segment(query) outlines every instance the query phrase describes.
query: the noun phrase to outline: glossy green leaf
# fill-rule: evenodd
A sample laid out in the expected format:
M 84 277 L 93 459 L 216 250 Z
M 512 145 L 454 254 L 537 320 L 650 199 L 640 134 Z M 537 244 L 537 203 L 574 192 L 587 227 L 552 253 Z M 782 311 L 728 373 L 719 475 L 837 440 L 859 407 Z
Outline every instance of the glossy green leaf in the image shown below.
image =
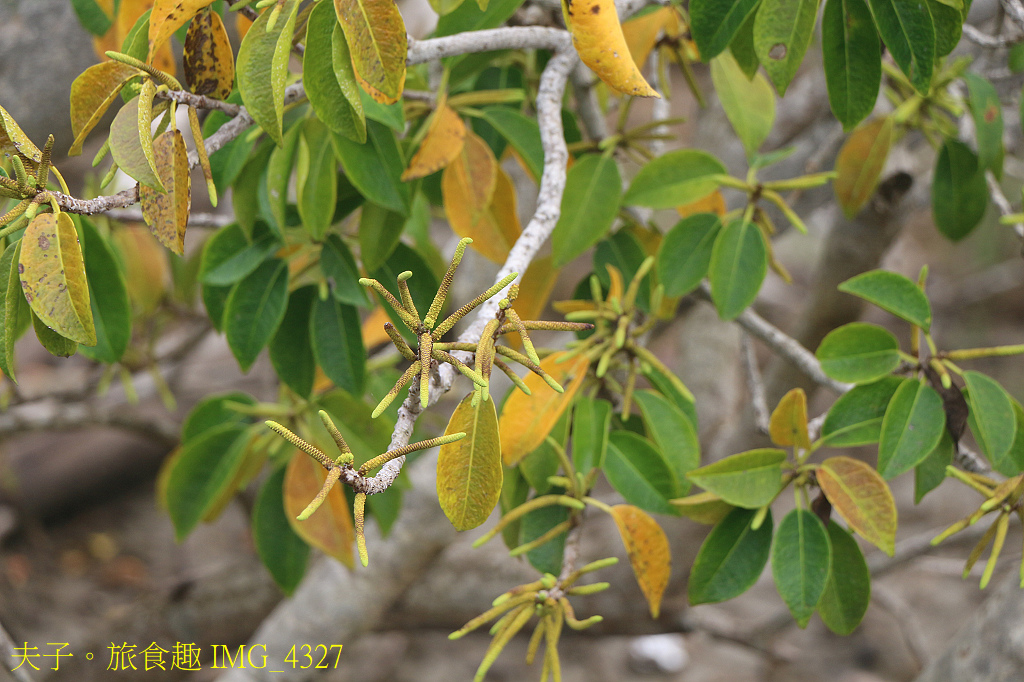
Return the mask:
M 770 510 L 757 530 L 750 528 L 757 511 L 738 508 L 732 511 L 712 529 L 699 550 L 691 571 L 688 586 L 688 598 L 691 605 L 722 602 L 740 595 L 752 586 L 760 576 L 770 555 L 773 526 Z
M 818 10 L 818 0 L 762 0 L 761 6 L 756 15 L 754 27 L 754 46 L 758 58 L 781 95 L 785 92 L 801 63 L 811 40 Z
M 407 216 L 411 199 L 409 186 L 400 180 L 405 164 L 393 131 L 374 120 L 367 123 L 367 141 L 364 145 L 356 143 L 338 134 L 332 134 L 332 142 L 336 153 L 349 180 L 370 202 Z
M 693 0 L 690 5 L 691 30 L 702 60 L 707 62 L 722 52 L 730 43 L 743 24 L 759 5 L 760 0 Z
M 209 238 L 204 246 L 199 269 L 199 278 L 203 283 L 218 286 L 226 286 L 239 281 L 254 271 L 266 258 L 280 247 L 280 243 L 263 223 L 256 223 L 252 241 L 247 240 L 243 231 L 238 224 L 231 224 L 219 230 Z
M 363 205 L 359 223 L 359 232 L 360 254 L 364 267 L 371 272 L 377 270 L 391 255 L 398 245 L 406 221 L 402 214 L 369 202 Z
M 331 226 L 337 197 L 337 161 L 329 141 L 330 137 L 326 127 L 315 119 L 308 119 L 305 123 L 302 137 L 298 144 L 298 160 L 296 164 L 296 189 L 298 196 L 298 211 L 304 227 L 311 237 L 317 241 L 321 240 Z
M 269 191 L 269 161 L 280 148 L 267 139 L 256 146 L 249 159 L 239 172 L 232 186 L 231 201 L 235 219 L 247 240 L 252 239 L 258 219 L 268 220 L 265 216 L 261 216 L 261 203 L 266 203 L 269 208 L 270 219 L 280 235 L 283 222 L 284 207 L 278 211 L 278 201 L 272 201 L 266 193 L 265 186 Z M 281 213 L 281 222 L 276 216 Z
M 904 382 L 895 392 L 883 418 L 879 445 L 878 470 L 887 480 L 911 469 L 922 461 L 938 444 L 945 426 L 945 416 L 942 400 L 934 389 L 915 380 Z
M 496 28 L 506 22 L 522 4 L 523 0 L 491 0 L 487 5 L 486 10 L 481 11 L 475 3 L 469 3 L 465 2 L 457 9 L 439 19 L 434 35 L 441 37 L 465 32 Z
M 838 399 L 829 410 L 821 429 L 821 438 L 829 447 L 848 447 L 876 443 L 880 436 L 882 420 L 892 396 L 905 379 L 893 376 L 888 376 L 872 383 L 856 386 Z
M 612 409 L 611 403 L 602 399 L 580 396 L 576 401 L 573 413 L 572 428 L 572 452 L 573 464 L 578 472 L 585 475 L 595 468 L 601 468 L 604 464 L 607 451 Z
M 946 477 L 946 469 L 952 462 L 956 447 L 949 433 L 948 429 L 944 429 L 938 444 L 926 458 L 914 468 L 915 504 L 919 503 L 927 493 L 939 486 Z
M 285 132 L 281 146 L 274 145 L 271 150 L 269 158 L 265 163 L 265 179 L 267 200 L 271 208 L 271 212 L 277 225 L 283 229 L 287 222 L 287 210 L 289 195 L 289 187 L 294 167 L 295 158 L 299 141 L 304 129 L 303 125 L 296 123 Z
M 176 540 L 182 541 L 217 502 L 234 480 L 245 459 L 247 440 L 244 436 L 247 428 L 240 424 L 227 423 L 209 429 L 197 437 L 183 444 L 181 451 L 168 475 L 166 487 L 166 496 L 168 511 L 175 529 Z
M 289 297 L 284 316 L 269 345 L 269 357 L 279 379 L 301 397 L 308 398 L 312 392 L 316 364 L 313 354 L 309 323 L 313 302 L 317 295 L 317 288 L 313 286 L 306 286 L 293 291 Z
M 562 199 L 560 216 L 551 236 L 553 257 L 556 267 L 562 267 L 601 240 L 610 229 L 617 216 L 621 194 L 621 179 L 616 161 L 611 155 L 587 155 L 574 164 L 568 172 L 565 189 Z
M 871 585 L 870 573 L 862 552 L 853 537 L 834 522 L 830 521 L 827 528 L 831 551 L 830 571 L 826 586 L 818 606 L 819 613 L 825 625 L 834 633 L 845 636 L 851 634 L 862 620 L 870 603 Z
M 94 36 L 102 36 L 109 30 L 113 23 L 112 17 L 107 14 L 95 0 L 71 0 L 72 7 L 82 26 Z
M 248 371 L 261 351 L 270 341 L 285 315 L 288 297 L 288 268 L 285 260 L 271 259 L 264 262 L 251 273 L 238 283 L 229 296 L 225 308 L 224 328 L 228 344 L 243 371 Z
M 441 446 L 437 464 L 437 490 L 439 502 L 445 514 L 457 531 L 473 529 L 485 522 L 498 502 L 502 485 L 502 465 L 499 441 L 497 416 L 493 400 L 474 400 L 476 394 L 471 392 L 457 406 L 446 428 L 445 435 L 462 432 L 467 435 L 461 440 Z
M 929 331 L 932 318 L 930 305 L 925 295 L 917 285 L 905 277 L 896 273 L 882 270 L 873 270 L 854 277 L 839 285 L 839 290 L 862 298 L 907 321 L 920 327 L 925 331 Z
M 661 451 L 676 479 L 676 487 L 675 496 L 683 496 L 689 492 L 690 485 L 686 475 L 700 465 L 700 446 L 697 434 L 689 418 L 666 398 L 652 390 L 642 390 L 634 393 L 634 400 L 640 409 L 648 432 Z
M 304 576 L 309 554 L 309 547 L 292 529 L 284 510 L 284 500 L 283 489 L 286 467 L 280 467 L 262 484 L 253 507 L 251 524 L 254 544 L 262 562 L 268 569 L 275 582 L 286 595 L 290 595 Z
M 315 358 L 327 377 L 337 386 L 357 395 L 362 393 L 365 380 L 365 351 L 362 340 L 359 316 L 355 308 L 341 303 L 331 297 L 325 300 L 317 299 L 314 303 L 310 323 L 311 334 Z
M 526 116 L 517 111 L 505 106 L 493 106 L 482 109 L 483 119 L 493 126 L 498 132 L 512 147 L 517 152 L 529 171 L 535 182 L 539 183 L 543 171 L 544 153 L 541 141 L 539 127 L 535 119 Z M 621 185 L 617 190 L 621 193 Z
M 149 130 L 139 130 L 139 98 L 135 97 L 123 106 L 116 115 L 110 129 L 110 148 L 112 157 L 122 171 L 138 182 L 163 192 L 163 187 L 158 174 L 146 151 L 152 147 L 152 138 Z M 148 144 L 143 144 L 143 138 L 148 138 Z
M 935 53 L 937 58 L 947 57 L 957 46 L 962 34 L 962 25 L 966 16 L 962 12 L 963 6 L 955 7 L 951 1 L 945 0 L 925 0 L 933 21 L 935 33 Z
M 719 187 L 715 175 L 728 173 L 723 164 L 708 152 L 692 149 L 686 149 L 669 152 L 648 163 L 637 173 L 623 199 L 623 204 L 644 206 L 656 209 L 672 208 L 699 200 Z
M 1007 454 L 1002 458 L 993 462 L 993 467 L 1005 476 L 1014 476 L 1024 471 L 1024 409 L 1018 401 L 1012 400 L 1016 420 L 1014 434 L 1014 440 Z
M 831 110 L 843 125 L 845 130 L 849 131 L 873 111 L 878 95 L 882 72 L 879 37 L 869 8 L 865 0 L 826 0 L 822 23 L 822 50 L 826 82 Z
M 786 458 L 785 451 L 778 449 L 757 449 L 729 456 L 706 466 L 690 471 L 687 475 L 691 481 L 702 488 L 715 494 L 725 501 L 739 507 L 754 509 L 770 503 L 782 488 L 782 465 Z
M 1012 399 L 1001 385 L 990 377 L 975 371 L 967 371 L 963 374 L 966 383 L 971 431 L 982 452 L 990 462 L 1001 461 L 1009 451 L 1014 439 L 1016 428 L 1016 418 Z
M 332 294 L 338 301 L 351 305 L 367 307 L 369 303 L 366 293 L 365 287 L 359 284 L 360 274 L 354 258 L 349 249 L 338 235 L 332 234 L 326 238 L 320 256 L 320 263 L 321 269 L 331 289 Z
M 930 86 L 935 57 L 935 30 L 927 2 L 915 0 L 869 0 L 869 4 L 881 37 L 893 58 L 917 90 L 923 94 L 927 93 Z
M 86 276 L 89 284 L 90 299 L 97 341 L 96 346 L 82 346 L 79 350 L 85 356 L 100 362 L 111 363 L 119 361 L 127 348 L 131 337 L 132 312 L 123 274 L 111 248 L 92 223 L 84 217 L 79 217 Z M 4 272 L 0 263 L 0 273 Z
M 753 79 L 760 67 L 760 63 L 755 51 L 753 30 L 756 17 L 756 13 L 750 13 L 740 26 L 729 45 L 729 49 L 743 73 L 748 79 Z
M 360 88 L 359 92 L 361 104 L 365 113 L 365 118 L 378 122 L 400 134 L 404 132 L 406 120 L 402 103 L 398 102 L 388 105 L 377 102 L 368 94 Z M 340 59 L 340 55 L 335 56 Z
M 712 299 L 721 319 L 732 320 L 751 305 L 756 298 L 767 272 L 767 252 L 764 237 L 760 229 L 755 223 L 742 219 L 737 219 L 728 224 L 718 235 L 713 247 L 708 274 L 711 286 Z
M 992 83 L 980 76 L 973 73 L 966 73 L 964 79 L 968 88 L 970 109 L 975 125 L 975 137 L 978 148 L 978 162 L 980 167 L 992 170 L 998 178 L 1002 175 L 1004 154 L 1002 106 L 997 92 Z
M 938 154 L 932 186 L 932 212 L 935 223 L 941 233 L 955 242 L 963 239 L 976 228 L 984 216 L 988 203 L 988 191 L 983 168 L 979 163 L 978 156 L 962 142 L 947 138 Z
M 695 289 L 707 274 L 715 241 L 722 228 L 721 221 L 717 215 L 710 213 L 699 213 L 687 217 L 676 224 L 665 236 L 660 245 L 656 263 L 659 282 L 664 285 L 666 295 L 672 297 L 684 295 Z
M 569 518 L 569 508 L 559 505 L 550 505 L 533 511 L 527 514 L 521 519 L 520 532 L 517 544 L 524 544 L 537 538 Z M 562 534 L 552 540 L 527 553 L 526 557 L 531 566 L 540 572 L 557 574 L 561 569 L 563 558 L 566 535 Z M 552 493 L 559 493 L 560 489 L 554 489 Z
M 220 149 L 210 154 L 210 161 L 212 177 L 219 193 L 223 194 L 232 184 L 239 173 L 246 163 L 255 144 L 255 140 L 248 135 L 240 135 Z M 208 138 L 230 119 L 224 113 L 215 110 L 209 114 L 203 124 L 203 135 Z M 228 101 L 237 104 L 241 104 L 241 98 L 236 89 Z
M 257 402 L 248 394 L 238 391 L 229 392 L 210 395 L 198 402 L 189 413 L 182 425 L 181 434 L 181 443 L 185 444 L 212 429 L 218 426 L 226 424 L 249 424 L 253 419 L 231 408 L 233 403 L 251 406 Z
M 680 387 L 686 388 L 677 377 L 670 377 L 656 367 L 652 366 L 643 370 L 644 375 L 659 392 L 668 399 L 684 414 L 688 417 L 694 429 L 698 431 L 698 419 L 695 404 L 691 397 L 681 391 Z
M 802 509 L 793 509 L 780 523 L 775 536 L 771 558 L 773 576 L 778 591 L 799 626 L 805 628 L 823 595 L 830 574 L 831 552 L 829 534 L 815 513 Z
M 288 72 L 288 62 L 298 6 L 298 0 L 286 0 L 271 31 L 267 29 L 272 12 L 265 12 L 253 23 L 240 45 L 236 61 L 237 86 L 248 112 L 259 126 L 280 146 L 283 141 L 282 123 L 284 110 L 284 94 Z
M 816 356 L 820 360 L 822 369 L 827 375 L 838 381 L 856 383 L 867 383 L 887 375 L 897 367 L 900 361 L 898 341 L 889 331 L 875 325 L 860 322 L 847 324 L 832 331 L 823 339 L 816 352 Z
M 236 285 L 219 286 L 204 284 L 201 291 L 202 300 L 208 316 L 214 329 L 219 332 L 223 332 L 223 328 L 224 312 L 227 300 L 232 290 Z
M 0 312 L 0 369 L 10 380 L 15 381 L 14 347 L 19 331 L 19 319 L 23 313 L 21 308 L 27 308 L 19 277 L 18 266 L 21 242 L 18 241 L 8 245 L 0 258 L 0 305 L 4 306 Z
M 358 143 L 366 142 L 365 118 L 346 40 L 331 3 L 321 2 L 314 6 L 307 20 L 305 45 L 303 60 L 303 84 L 310 102 L 319 119 L 331 130 L 341 134 Z
M 42 322 L 33 310 L 31 314 L 32 325 L 37 339 L 39 343 L 47 352 L 56 357 L 66 358 L 75 354 L 79 345 L 76 341 L 67 338 L 52 329 Z
M 604 465 L 604 472 L 611 485 L 631 504 L 651 512 L 676 515 L 675 509 L 668 503 L 678 486 L 673 473 L 661 452 L 648 440 L 632 432 L 619 430 L 610 433 Z
M 753 156 L 770 133 L 775 119 L 775 96 L 767 80 L 757 72 L 752 79 L 748 78 L 732 54 L 725 53 L 711 61 L 711 69 L 712 81 L 726 115 L 746 151 L 748 158 Z

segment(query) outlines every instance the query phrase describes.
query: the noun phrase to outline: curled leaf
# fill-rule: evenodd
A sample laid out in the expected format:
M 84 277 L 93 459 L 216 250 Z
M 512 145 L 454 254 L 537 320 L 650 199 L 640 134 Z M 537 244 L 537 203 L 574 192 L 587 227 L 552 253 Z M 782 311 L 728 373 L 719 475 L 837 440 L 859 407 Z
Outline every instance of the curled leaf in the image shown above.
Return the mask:
M 633 59 L 612 0 L 562 0 L 562 8 L 565 22 L 572 35 L 574 45 L 582 60 L 608 86 L 623 94 L 646 97 L 661 97 L 658 93 L 647 83 Z
M 190 208 L 190 179 L 186 147 L 182 134 L 175 129 L 164 133 L 154 140 L 154 157 L 166 192 L 161 192 L 144 185 L 140 186 L 140 194 L 143 216 L 151 231 L 163 245 L 178 255 L 184 255 L 184 240 Z

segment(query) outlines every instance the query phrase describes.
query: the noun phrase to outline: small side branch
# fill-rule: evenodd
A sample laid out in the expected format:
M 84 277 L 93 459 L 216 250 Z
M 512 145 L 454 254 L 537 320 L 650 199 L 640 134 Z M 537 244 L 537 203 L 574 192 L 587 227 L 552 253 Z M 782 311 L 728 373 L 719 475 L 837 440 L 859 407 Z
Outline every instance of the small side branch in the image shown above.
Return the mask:
M 767 402 L 765 389 L 761 373 L 757 363 L 756 355 L 748 334 L 743 334 L 741 338 L 741 345 L 743 363 L 748 383 L 757 428 L 762 434 L 767 435 L 770 429 L 770 414 Z

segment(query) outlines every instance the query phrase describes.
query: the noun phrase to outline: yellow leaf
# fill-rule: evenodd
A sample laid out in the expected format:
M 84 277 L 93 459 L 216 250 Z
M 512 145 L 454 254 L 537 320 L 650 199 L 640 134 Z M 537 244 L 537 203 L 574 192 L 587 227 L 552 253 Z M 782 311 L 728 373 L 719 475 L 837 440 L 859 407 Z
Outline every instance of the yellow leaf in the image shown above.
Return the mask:
M 365 349 L 371 349 L 379 345 L 391 342 L 390 338 L 384 330 L 384 324 L 390 322 L 390 319 L 383 307 L 379 306 L 372 310 L 368 316 L 362 322 L 361 329 L 363 342 Z
M 469 393 L 455 409 L 445 431 L 445 435 L 463 432 L 467 435 L 460 440 L 441 446 L 437 464 L 436 484 L 439 503 L 452 525 L 459 531 L 469 530 L 482 524 L 497 504 L 500 496 L 503 478 L 498 423 L 493 400 L 479 400 L 473 405 L 474 393 Z
M 683 516 L 702 524 L 715 525 L 736 507 L 721 499 L 718 495 L 711 492 L 703 492 L 681 498 L 673 499 L 669 501 L 679 512 Z
M 582 61 L 609 87 L 623 94 L 646 97 L 661 97 L 645 80 L 631 56 L 613 0 L 562 0 L 562 9 L 566 24 L 572 35 L 574 45 Z
M 159 135 L 153 142 L 156 165 L 166 192 L 160 192 L 145 185 L 140 185 L 140 194 L 143 216 L 151 231 L 163 245 L 178 255 L 184 255 L 184 240 L 190 208 L 190 179 L 186 147 L 182 134 L 175 129 Z
M 771 439 L 775 444 L 781 447 L 793 446 L 804 449 L 810 448 L 810 442 L 807 423 L 807 402 L 805 392 L 800 388 L 790 390 L 781 400 L 770 417 L 769 431 Z
M 564 388 L 564 393 L 558 393 L 552 389 L 538 376 L 531 372 L 522 379 L 531 392 L 531 396 L 517 390 L 511 393 L 504 404 L 499 425 L 502 458 L 505 466 L 513 466 L 543 442 L 565 410 L 571 403 L 587 372 L 590 360 L 581 355 L 563 362 L 559 362 L 567 353 L 557 352 L 542 360 L 540 367 Z
M 821 489 L 833 507 L 854 531 L 889 555 L 893 556 L 897 521 L 897 511 L 892 494 L 881 475 L 866 463 L 844 456 L 837 456 L 825 460 L 816 471 L 816 479 Z
M 519 294 L 513 306 L 522 320 L 539 320 L 550 297 L 552 291 L 557 281 L 560 270 L 553 267 L 552 257 L 549 255 L 533 260 L 520 280 Z M 513 332 L 504 336 L 508 344 L 514 347 L 521 347 L 522 341 L 518 333 Z
M 622 30 L 631 55 L 635 64 L 646 64 L 650 53 L 657 41 L 659 35 L 663 30 L 670 35 L 678 29 L 678 13 L 671 7 L 663 7 L 652 12 L 627 20 L 622 26 Z
M 403 92 L 406 74 L 407 36 L 405 24 L 394 0 L 334 0 L 335 9 L 349 47 L 355 73 L 360 84 L 376 101 L 386 104 L 395 103 Z
M 442 104 L 434 113 L 428 130 L 419 148 L 401 177 L 402 182 L 424 177 L 446 167 L 461 154 L 467 131 L 466 127 L 459 115 L 446 104 Z
M 838 175 L 833 182 L 833 187 L 840 205 L 847 216 L 853 216 L 866 204 L 874 192 L 887 159 L 893 139 L 893 125 L 891 117 L 886 117 L 867 122 L 853 131 L 840 150 L 836 160 L 835 169 Z
M 682 219 L 698 213 L 713 213 L 719 216 L 723 216 L 726 212 L 727 208 L 724 198 L 720 190 L 716 190 L 711 193 L 693 202 L 679 206 L 676 209 Z
M 669 581 L 671 569 L 670 547 L 665 533 L 658 523 L 644 511 L 631 505 L 622 504 L 611 507 L 611 514 L 617 526 L 638 583 L 648 603 L 652 617 L 658 618 L 662 597 Z
M 155 0 L 149 22 L 149 55 L 151 59 L 156 48 L 162 47 L 174 32 L 188 21 L 200 10 L 212 4 L 213 0 Z
M 254 22 L 246 16 L 244 16 L 240 11 L 235 14 L 235 21 L 236 31 L 239 41 L 243 40 Z
M 42 153 L 38 148 L 28 137 L 5 109 L 0 106 L 0 152 L 5 155 L 16 152 L 32 161 L 40 162 Z
M 126 82 L 142 72 L 135 68 L 116 61 L 107 61 L 90 67 L 77 77 L 71 86 L 70 101 L 72 132 L 75 138 L 68 155 L 72 156 L 80 154 L 85 140 L 90 131 L 97 125 Z
M 144 315 L 154 312 L 162 299 L 166 290 L 169 277 L 169 270 L 164 250 L 148 230 L 140 225 L 133 225 L 124 227 L 113 232 L 113 238 L 123 257 L 121 260 L 125 266 L 126 287 L 130 298 L 138 310 Z
M 196 14 L 189 26 L 183 46 L 183 61 L 185 81 L 191 91 L 196 94 L 209 96 L 221 100 L 226 100 L 232 92 L 235 73 L 234 59 L 231 45 L 224 25 L 218 13 L 207 9 Z
M 662 240 L 662 234 L 656 229 L 638 224 L 631 224 L 625 227 L 625 228 L 639 243 L 647 256 L 656 256 Z
M 97 344 L 83 257 L 74 223 L 68 214 L 40 213 L 30 222 L 24 233 L 19 261 L 19 270 L 23 290 L 32 310 L 45 325 L 66 338 L 88 346 Z
M 308 544 L 321 550 L 350 568 L 354 566 L 352 546 L 355 538 L 352 520 L 342 485 L 337 483 L 328 494 L 324 503 L 306 521 L 297 521 L 297 517 L 321 489 L 326 478 L 326 470 L 306 454 L 297 450 L 291 458 L 286 471 L 283 491 L 285 511 L 292 529 Z

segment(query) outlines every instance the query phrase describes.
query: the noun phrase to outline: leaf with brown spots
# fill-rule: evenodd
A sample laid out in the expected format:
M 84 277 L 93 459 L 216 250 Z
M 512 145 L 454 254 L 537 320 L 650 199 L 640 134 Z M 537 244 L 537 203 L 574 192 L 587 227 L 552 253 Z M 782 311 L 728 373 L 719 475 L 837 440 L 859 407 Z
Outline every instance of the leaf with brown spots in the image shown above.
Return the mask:
M 66 338 L 91 346 L 97 343 L 82 252 L 73 222 L 68 214 L 40 213 L 31 221 L 22 238 L 22 249 L 19 259 L 19 271 L 22 287 L 29 305 L 43 323 Z
M 467 130 L 464 123 L 457 113 L 446 104 L 441 104 L 434 113 L 427 132 L 418 150 L 411 160 L 408 167 L 401 177 L 402 182 L 422 178 L 446 167 L 461 154 L 464 146 Z
M 360 84 L 375 101 L 385 104 L 395 103 L 403 92 L 406 74 L 407 34 L 402 16 L 394 0 L 334 0 L 335 9 L 349 47 L 356 76 Z
M 609 87 L 623 94 L 645 97 L 661 97 L 647 82 L 633 59 L 612 0 L 562 0 L 563 18 L 572 35 L 573 43 L 583 62 Z
M 341 485 L 337 485 L 329 492 L 325 501 L 307 520 L 299 522 L 296 518 L 317 494 L 323 486 L 327 473 L 325 469 L 303 452 L 296 451 L 288 465 L 284 482 L 284 507 L 291 527 L 304 541 L 338 560 L 351 569 L 354 565 L 352 547 L 354 540 L 354 530 L 346 499 Z
M 183 51 L 183 61 L 185 81 L 191 91 L 199 95 L 206 95 L 219 100 L 226 100 L 231 94 L 235 72 L 233 52 L 225 27 L 218 13 L 205 8 L 193 18 L 186 33 Z
M 107 61 L 91 66 L 79 75 L 72 84 L 70 93 L 71 125 L 75 139 L 68 153 L 72 156 L 81 154 L 83 145 L 87 136 L 102 118 L 125 84 L 132 78 L 142 74 L 140 70 L 117 61 Z
M 163 245 L 178 255 L 183 255 L 185 234 L 190 210 L 191 190 L 186 146 L 182 134 L 175 129 L 164 133 L 154 140 L 154 151 L 156 164 L 167 192 L 160 192 L 144 185 L 140 187 L 140 193 L 143 217 L 152 232 Z
M 161 47 L 177 29 L 182 26 L 200 10 L 212 4 L 214 0 L 155 0 L 150 18 L 148 35 L 149 43 L 149 58 L 151 59 L 156 49 Z
M 621 504 L 612 507 L 610 512 L 617 526 L 638 583 L 648 603 L 652 617 L 658 618 L 662 597 L 668 584 L 671 570 L 670 547 L 665 533 L 658 523 L 647 513 L 632 505 Z

